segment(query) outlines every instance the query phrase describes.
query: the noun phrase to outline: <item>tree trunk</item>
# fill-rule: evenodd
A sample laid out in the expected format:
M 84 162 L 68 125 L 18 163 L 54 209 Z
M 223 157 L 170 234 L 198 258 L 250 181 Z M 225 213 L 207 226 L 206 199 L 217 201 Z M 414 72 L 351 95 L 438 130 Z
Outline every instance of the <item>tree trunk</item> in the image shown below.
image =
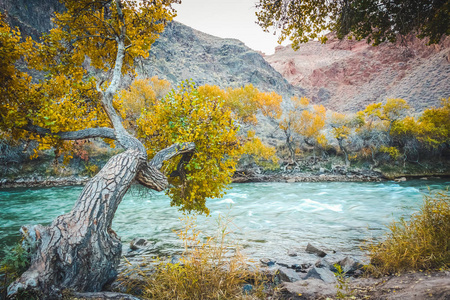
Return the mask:
M 113 281 L 117 274 L 116 270 L 120 261 L 121 249 L 121 242 L 112 229 L 111 225 L 115 212 L 123 197 L 129 188 L 145 159 L 138 150 L 128 150 L 111 158 L 98 174 L 87 183 L 71 212 L 56 218 L 50 226 L 46 227 L 39 225 L 31 227 L 25 230 L 29 237 L 34 237 L 37 243 L 36 252 L 32 255 L 31 267 L 14 283 L 8 289 L 8 295 L 14 295 L 21 290 L 30 290 L 43 298 L 59 298 L 61 294 L 61 287 L 85 292 L 94 291 L 100 291 L 104 285 Z
M 121 254 L 121 241 L 110 227 L 118 206 L 134 180 L 148 188 L 160 191 L 166 188 L 168 184 L 167 178 L 159 170 L 165 161 L 179 155 L 183 155 L 182 160 L 187 162 L 195 148 L 195 143 L 184 143 L 173 145 L 157 153 L 149 163 L 141 150 L 131 149 L 112 157 L 96 176 L 87 183 L 70 213 L 57 217 L 50 226 L 35 225 L 23 227 L 22 231 L 27 239 L 36 243 L 36 249 L 32 256 L 30 268 L 15 282 L 8 287 L 8 297 L 19 296 L 21 291 L 30 292 L 43 299 L 56 299 L 61 298 L 63 289 L 68 289 L 79 292 L 94 292 L 101 291 L 104 286 L 113 281 L 116 277 Z
M 346 150 L 344 144 L 343 146 L 343 141 L 342 139 L 338 139 L 338 144 L 340 148 L 344 154 L 345 163 L 347 167 L 350 166 L 350 162 L 348 158 L 348 154 Z

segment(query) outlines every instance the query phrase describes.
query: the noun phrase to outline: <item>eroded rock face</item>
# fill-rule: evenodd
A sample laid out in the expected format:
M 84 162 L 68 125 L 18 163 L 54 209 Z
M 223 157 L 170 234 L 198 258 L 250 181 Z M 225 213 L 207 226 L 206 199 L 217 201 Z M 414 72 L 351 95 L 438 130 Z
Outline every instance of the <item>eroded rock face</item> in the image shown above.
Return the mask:
M 394 44 L 384 43 L 376 47 L 372 46 L 365 41 L 345 40 L 340 41 L 330 34 L 328 42 L 324 44 L 312 41 L 300 46 L 300 50 L 294 52 L 290 46 L 277 48 L 276 53 L 264 58 L 292 84 L 307 89 L 305 96 L 312 98 L 314 102 L 322 104 L 330 109 L 347 112 L 361 110 L 370 103 L 384 101 L 388 98 L 402 98 L 408 101 L 412 107 L 419 111 L 426 107 L 439 105 L 440 99 L 450 97 L 450 40 L 447 36 L 440 44 L 427 46 L 426 41 L 410 36 Z
M 137 68 L 138 73 L 146 77 L 158 76 L 169 81 L 174 85 L 179 84 L 182 80 L 191 79 L 199 85 L 217 85 L 222 88 L 231 87 L 239 87 L 248 84 L 252 84 L 262 91 L 274 91 L 279 94 L 289 96 L 304 91 L 298 87 L 294 87 L 284 78 L 257 52 L 249 48 L 239 40 L 219 38 L 196 30 L 177 22 L 171 22 L 153 45 L 149 57 L 140 63 Z

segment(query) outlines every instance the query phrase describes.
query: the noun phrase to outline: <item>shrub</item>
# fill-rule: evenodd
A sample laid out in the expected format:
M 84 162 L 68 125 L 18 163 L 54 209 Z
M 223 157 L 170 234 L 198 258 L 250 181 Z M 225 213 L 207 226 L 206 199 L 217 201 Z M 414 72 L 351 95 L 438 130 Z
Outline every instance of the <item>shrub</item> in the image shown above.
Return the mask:
M 424 202 L 419 212 L 412 215 L 409 221 L 402 220 L 393 222 L 388 226 L 389 230 L 385 240 L 377 244 L 373 244 L 369 246 L 370 251 L 371 263 L 368 268 L 370 272 L 376 275 L 390 274 L 399 272 L 435 269 L 446 269 L 450 267 L 450 197 L 448 192 L 435 192 L 428 195 L 424 196 Z
M 3 250 L 4 257 L 0 261 L 0 295 L 2 299 L 6 299 L 7 286 L 17 278 L 24 272 L 26 271 L 29 266 L 31 257 L 30 251 L 32 246 L 24 240 L 12 247 L 8 247 Z
M 227 237 L 230 233 L 228 229 L 230 221 L 219 217 L 219 229 L 213 237 L 204 237 L 206 241 L 202 241 L 202 233 L 196 229 L 196 217 L 184 217 L 185 228 L 177 233 L 184 245 L 184 251 L 179 262 L 169 262 L 158 259 L 149 264 L 154 265 L 154 269 L 150 271 L 145 271 L 135 268 L 125 272 L 127 277 L 120 279 L 130 291 L 140 291 L 143 297 L 148 299 L 249 299 L 264 298 L 262 277 L 257 270 L 251 270 L 244 257 L 237 248 L 230 246 L 227 241 Z M 137 281 L 136 278 L 143 278 Z

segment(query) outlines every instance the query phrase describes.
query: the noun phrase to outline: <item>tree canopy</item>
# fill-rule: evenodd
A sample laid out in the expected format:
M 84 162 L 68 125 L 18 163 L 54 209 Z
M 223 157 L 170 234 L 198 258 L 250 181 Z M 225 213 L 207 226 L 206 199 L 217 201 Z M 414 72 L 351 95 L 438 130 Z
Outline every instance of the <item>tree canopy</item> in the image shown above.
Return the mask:
M 67 140 L 91 137 L 99 137 L 114 138 L 113 132 L 107 128 L 114 128 L 115 132 L 124 132 L 121 116 L 116 111 L 117 105 L 115 95 L 120 86 L 123 74 L 133 71 L 132 67 L 135 58 L 141 56 L 146 57 L 151 45 L 162 31 L 166 22 L 171 20 L 175 14 L 170 5 L 178 0 L 138 1 L 95 1 L 91 0 L 77 1 L 62 0 L 67 10 L 54 18 L 55 27 L 38 42 L 28 40 L 19 44 L 19 34 L 13 31 L 2 21 L 1 28 L 3 41 L 1 47 L 2 61 L 7 67 L 7 74 L 1 83 L 5 91 L 2 95 L 0 106 L 0 130 L 12 134 L 16 138 L 29 138 L 38 140 L 43 148 L 60 145 L 62 140 Z M 20 57 L 29 68 L 42 72 L 40 80 L 35 79 L 32 84 L 30 77 L 26 73 L 18 71 L 14 64 Z M 82 131 L 89 128 L 96 130 Z
M 417 34 L 420 38 L 429 37 L 429 43 L 438 43 L 443 35 L 450 35 L 450 1 L 446 0 L 328 0 L 321 1 L 310 0 L 259 0 L 256 5 L 257 22 L 266 32 L 271 29 L 280 31 L 280 42 L 288 38 L 293 42 L 294 49 L 298 49 L 300 44 L 316 38 L 325 43 L 326 39 L 325 34 L 332 31 L 337 33 L 338 39 L 348 35 L 360 39 L 367 38 L 369 43 L 376 45 L 385 41 L 394 42 L 398 35 Z

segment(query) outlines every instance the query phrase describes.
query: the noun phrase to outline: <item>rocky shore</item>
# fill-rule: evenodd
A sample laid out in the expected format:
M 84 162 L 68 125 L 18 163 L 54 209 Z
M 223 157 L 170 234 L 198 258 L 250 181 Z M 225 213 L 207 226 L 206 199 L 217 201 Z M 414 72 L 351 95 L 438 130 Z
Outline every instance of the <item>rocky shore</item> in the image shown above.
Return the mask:
M 320 169 L 316 172 L 284 171 L 274 171 L 266 173 L 259 171 L 259 169 L 249 169 L 237 171 L 233 177 L 232 182 L 235 183 L 260 182 L 286 182 L 290 183 L 299 182 L 364 182 L 381 181 L 387 179 L 379 172 L 370 170 L 358 169 L 347 170 L 345 167 L 337 167 L 330 170 Z M 83 185 L 89 180 L 89 176 L 79 176 L 73 175 L 68 177 L 42 176 L 31 176 L 18 178 L 14 179 L 0 178 L 0 188 L 40 187 L 65 186 Z
M 15 179 L 8 179 L 4 178 L 0 179 L 0 188 L 10 188 L 33 187 L 42 187 L 65 186 L 69 186 L 84 185 L 90 178 L 86 176 L 71 176 L 67 177 L 41 176 L 35 176 L 31 177 L 27 177 Z
M 364 274 L 365 268 L 363 262 L 352 256 L 333 251 L 326 252 L 309 242 L 305 249 L 290 249 L 288 255 L 293 259 L 288 261 L 275 258 L 265 258 L 258 261 L 256 269 L 264 274 L 265 284 L 268 288 L 268 299 L 287 299 L 292 300 L 315 299 L 330 300 L 339 298 L 338 294 L 347 299 L 411 299 L 415 300 L 430 299 L 450 299 L 450 271 L 446 270 L 440 271 L 427 271 L 398 274 L 376 278 Z M 129 244 L 124 245 L 123 258 L 118 273 L 130 274 L 129 269 L 137 269 L 150 271 L 154 266 L 151 262 L 156 256 L 152 242 L 138 237 Z M 119 279 L 110 287 L 117 292 L 126 292 Z M 170 263 L 177 263 L 179 258 L 176 254 L 170 258 Z M 243 287 L 246 291 L 251 291 L 253 287 L 250 282 Z M 134 273 L 133 280 L 142 280 Z M 337 265 L 341 266 L 341 271 L 337 270 Z

